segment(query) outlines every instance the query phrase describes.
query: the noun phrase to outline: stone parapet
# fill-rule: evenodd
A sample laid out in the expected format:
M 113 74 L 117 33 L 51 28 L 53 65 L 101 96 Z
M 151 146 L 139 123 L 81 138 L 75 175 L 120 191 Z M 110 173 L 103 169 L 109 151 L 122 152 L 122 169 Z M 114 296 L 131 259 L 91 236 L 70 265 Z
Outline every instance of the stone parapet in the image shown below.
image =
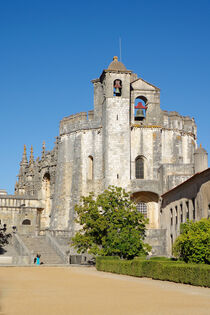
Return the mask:
M 163 123 L 164 127 L 173 129 L 177 129 L 183 132 L 191 133 L 196 139 L 197 135 L 197 129 L 194 118 L 192 118 L 188 116 L 183 116 L 178 113 L 179 112 L 173 111 L 165 111 L 164 109 L 163 114 Z
M 186 180 L 194 174 L 194 164 L 165 164 L 160 166 L 159 170 L 160 176 L 163 186 L 163 193 L 173 188 Z
M 132 179 L 131 182 L 130 186 L 132 194 L 133 193 L 135 193 L 139 191 L 145 191 L 152 192 L 158 195 L 159 195 L 162 193 L 162 189 L 160 181 L 156 180 L 137 179 Z
M 3 196 L 7 195 L 7 191 L 3 189 L 0 189 L 0 196 L 5 195 Z
M 3 207 L 10 207 L 14 208 L 27 207 L 36 207 L 36 209 L 39 205 L 39 201 L 35 198 L 30 198 L 25 196 L 21 196 L 13 195 L 15 196 L 9 195 L 5 195 L 7 196 L 1 195 L 0 198 L 0 208 Z
M 60 136 L 71 133 L 72 132 L 83 130 L 96 129 L 101 127 L 101 125 L 99 121 L 95 121 L 93 111 L 89 111 L 88 114 L 89 120 L 87 120 L 87 112 L 86 115 L 86 119 L 84 119 L 85 116 L 79 114 L 84 114 L 84 113 L 80 113 L 78 114 L 69 116 L 69 120 L 68 117 L 63 119 L 60 123 Z M 72 116 L 76 116 L 77 117 L 72 117 Z M 81 118 L 83 119 L 78 119 Z

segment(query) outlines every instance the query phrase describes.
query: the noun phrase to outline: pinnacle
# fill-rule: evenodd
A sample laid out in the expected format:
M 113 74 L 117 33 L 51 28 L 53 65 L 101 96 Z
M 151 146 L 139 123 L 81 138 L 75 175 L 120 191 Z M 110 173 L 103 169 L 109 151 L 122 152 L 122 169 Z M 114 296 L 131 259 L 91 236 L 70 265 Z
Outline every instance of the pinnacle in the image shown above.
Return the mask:
M 30 165 L 34 163 L 33 149 L 33 147 L 31 144 L 30 158 L 29 163 Z
M 22 160 L 20 164 L 22 166 L 23 165 L 27 165 L 28 163 L 26 149 L 26 145 L 24 145 L 24 149 L 22 157 Z

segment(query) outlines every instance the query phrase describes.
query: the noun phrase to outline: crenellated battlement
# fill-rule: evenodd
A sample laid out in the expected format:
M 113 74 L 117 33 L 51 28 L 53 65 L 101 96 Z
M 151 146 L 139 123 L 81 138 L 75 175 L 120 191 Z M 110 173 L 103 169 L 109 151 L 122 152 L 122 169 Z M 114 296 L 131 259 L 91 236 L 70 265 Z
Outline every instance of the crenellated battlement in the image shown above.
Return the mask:
M 197 129 L 194 118 L 192 118 L 188 116 L 183 116 L 178 113 L 179 112 L 173 111 L 165 111 L 164 109 L 163 114 L 163 124 L 165 128 L 176 129 L 187 132 L 193 133 L 195 136 L 196 138 L 197 134 Z
M 74 131 L 85 129 L 91 129 L 100 127 L 98 121 L 94 120 L 94 110 L 91 110 L 87 112 L 82 112 L 75 114 L 69 116 L 62 119 L 60 123 L 60 135 L 67 134 Z
M 60 123 L 63 124 L 61 123 L 69 122 L 74 123 L 79 121 L 79 122 L 83 121 L 87 121 L 87 112 L 81 112 L 79 113 L 73 114 L 63 118 Z

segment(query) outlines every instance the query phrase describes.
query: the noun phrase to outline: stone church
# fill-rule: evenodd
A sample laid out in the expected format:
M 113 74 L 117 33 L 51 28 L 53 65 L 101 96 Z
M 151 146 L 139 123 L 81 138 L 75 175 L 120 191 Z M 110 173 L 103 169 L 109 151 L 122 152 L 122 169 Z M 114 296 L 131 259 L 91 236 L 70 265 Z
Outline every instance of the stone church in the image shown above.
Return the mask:
M 120 186 L 130 192 L 137 205 L 139 211 L 149 218 L 147 233 L 147 239 L 153 248 L 153 254 L 160 255 L 166 255 L 170 254 L 173 235 L 177 235 L 178 228 L 172 233 L 169 228 L 171 220 L 171 209 L 164 210 L 163 201 L 165 194 L 189 179 L 196 173 L 200 173 L 208 168 L 208 160 L 206 151 L 202 148 L 197 148 L 197 131 L 194 119 L 187 116 L 182 116 L 176 111 L 169 112 L 160 108 L 160 89 L 139 77 L 115 57 L 108 67 L 103 71 L 99 78 L 92 80 L 94 91 L 94 109 L 65 117 L 60 123 L 60 129 L 53 151 L 46 151 L 44 142 L 41 157 L 34 160 L 32 147 L 28 162 L 25 146 L 24 150 L 14 196 L 0 194 L 0 217 L 3 223 L 8 217 L 8 211 L 13 211 L 13 215 L 7 223 L 16 226 L 18 231 L 30 233 L 44 231 L 68 231 L 69 235 L 73 235 L 76 228 L 74 221 L 74 206 L 79 200 L 80 196 L 85 195 L 92 191 L 98 194 L 102 192 L 110 185 Z M 210 181 L 209 174 L 206 181 Z M 195 214 L 194 219 L 200 216 Z M 23 220 L 28 220 L 26 225 Z

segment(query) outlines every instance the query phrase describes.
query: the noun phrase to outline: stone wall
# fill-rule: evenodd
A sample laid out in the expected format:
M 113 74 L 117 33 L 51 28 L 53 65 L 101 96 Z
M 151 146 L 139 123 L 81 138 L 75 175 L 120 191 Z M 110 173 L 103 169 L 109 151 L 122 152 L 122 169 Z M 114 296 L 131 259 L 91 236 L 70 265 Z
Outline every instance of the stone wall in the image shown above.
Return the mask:
M 89 194 L 93 190 L 96 194 L 102 191 L 103 167 L 102 144 L 102 139 L 101 128 L 96 129 L 94 128 L 76 132 L 73 131 L 68 134 L 61 135 L 59 144 L 58 155 L 58 164 L 56 176 L 56 183 L 52 209 L 51 223 L 51 227 L 57 229 L 67 229 L 74 230 L 74 206 L 79 200 L 80 196 Z M 93 160 L 93 179 L 88 179 L 88 158 L 91 156 Z
M 121 186 L 132 193 L 145 192 L 153 193 L 158 196 L 179 184 L 194 174 L 194 153 L 196 146 L 196 127 L 194 119 L 182 116 L 176 112 L 169 112 L 160 110 L 160 89 L 134 75 L 129 71 L 117 71 L 105 70 L 99 79 L 93 80 L 94 88 L 94 111 L 84 112 L 68 116 L 61 121 L 60 126 L 55 184 L 52 207 L 51 224 L 51 229 L 61 229 L 70 230 L 73 235 L 76 227 L 74 209 L 75 204 L 79 202 L 80 196 L 86 195 L 93 190 L 97 195 L 110 185 Z M 147 199 L 148 215 L 151 221 L 149 227 L 155 229 L 160 227 L 160 217 L 158 201 Z M 134 102 L 137 97 L 142 97 L 146 102 L 147 107 L 145 119 L 141 121 L 135 121 L 134 114 Z M 135 161 L 138 156 L 144 157 L 144 179 L 136 179 L 135 168 Z M 122 81 L 122 94 L 119 98 L 113 94 L 113 82 L 117 79 Z M 88 178 L 90 157 L 92 162 L 93 172 L 93 178 Z
M 161 229 L 167 229 L 167 244 L 168 252 L 171 253 L 172 245 L 175 240 L 180 233 L 180 224 L 186 222 L 187 219 L 195 221 L 205 218 L 210 217 L 210 168 L 200 173 L 196 174 L 184 182 L 168 192 L 162 195 L 161 207 L 160 214 Z
M 161 215 L 158 200 L 160 195 L 178 185 L 193 175 L 195 171 L 194 166 L 194 154 L 197 147 L 196 141 L 197 129 L 193 118 L 181 116 L 179 113 L 163 111 L 160 106 L 160 89 L 140 78 L 134 73 L 128 70 L 115 58 L 108 68 L 104 70 L 99 78 L 92 81 L 94 88 L 94 110 L 79 113 L 63 118 L 60 124 L 60 131 L 53 150 L 49 152 L 45 151 L 45 145 L 43 145 L 42 156 L 34 161 L 32 152 L 28 163 L 25 150 L 20 165 L 19 179 L 16 185 L 16 195 L 29 196 L 37 200 L 42 211 L 40 219 L 41 225 L 44 229 L 49 227 L 53 230 L 67 230 L 72 236 L 77 227 L 74 221 L 75 217 L 74 208 L 81 196 L 88 194 L 92 191 L 97 195 L 110 185 L 122 186 L 133 195 L 136 201 L 146 203 L 150 220 L 148 227 L 152 231 L 148 237 L 152 243 L 152 238 L 160 244 L 159 252 L 163 252 L 163 246 L 166 235 L 170 240 L 171 230 L 165 224 L 169 219 Z M 146 106 L 145 111 L 145 117 L 141 120 L 136 120 L 134 106 L 136 99 L 144 100 Z M 144 173 L 143 178 L 136 178 L 136 157 L 142 157 Z M 122 86 L 121 95 L 115 95 L 114 84 L 115 80 L 120 80 Z M 45 184 L 48 179 L 50 187 Z M 171 209 L 166 211 L 168 216 Z M 160 229 L 167 230 L 161 233 Z
M 13 232 L 13 226 L 15 226 L 17 231 L 20 233 L 30 234 L 35 232 L 37 227 L 38 222 L 37 211 L 40 205 L 38 201 L 29 197 L 25 197 L 21 196 L 20 197 L 9 195 L 0 195 L 0 217 L 1 225 L 6 224 L 8 232 Z M 28 223 L 30 224 L 24 224 L 24 222 Z
M 150 254 L 153 256 L 168 256 L 167 247 L 167 230 L 165 229 L 147 229 L 146 235 L 145 242 L 150 244 L 151 247 L 152 245 L 152 249 Z

